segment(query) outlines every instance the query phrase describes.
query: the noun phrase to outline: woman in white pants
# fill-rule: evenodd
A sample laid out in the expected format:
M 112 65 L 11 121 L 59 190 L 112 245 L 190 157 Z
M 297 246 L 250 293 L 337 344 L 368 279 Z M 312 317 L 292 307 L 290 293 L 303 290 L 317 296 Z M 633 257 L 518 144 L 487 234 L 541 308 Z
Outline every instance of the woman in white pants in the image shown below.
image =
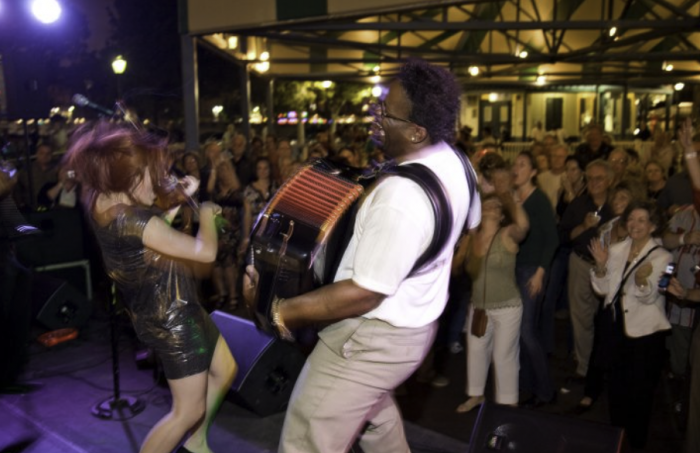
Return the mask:
M 457 407 L 457 412 L 467 412 L 483 403 L 486 380 L 491 361 L 495 369 L 495 399 L 497 403 L 514 405 L 518 403 L 519 351 L 519 337 L 522 314 L 522 305 L 515 278 L 515 258 L 518 251 L 518 243 L 524 239 L 529 227 L 528 218 L 521 206 L 515 203 L 509 190 L 486 195 L 482 201 L 482 221 L 472 240 L 466 269 L 473 281 L 471 309 L 467 323 L 467 393 L 469 397 L 465 402 Z M 486 328 L 482 335 L 471 328 L 475 311 L 485 310 L 487 318 Z

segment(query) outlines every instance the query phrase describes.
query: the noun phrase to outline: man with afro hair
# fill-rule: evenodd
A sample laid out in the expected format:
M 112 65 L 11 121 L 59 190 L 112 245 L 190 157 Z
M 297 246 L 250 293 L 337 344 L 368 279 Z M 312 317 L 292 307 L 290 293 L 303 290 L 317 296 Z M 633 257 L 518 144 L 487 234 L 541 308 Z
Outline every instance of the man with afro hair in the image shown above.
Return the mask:
M 359 208 L 349 244 L 343 255 L 333 283 L 299 296 L 276 302 L 277 325 L 280 331 L 313 323 L 326 324 L 298 379 L 287 411 L 279 451 L 286 453 L 327 453 L 348 451 L 358 439 L 363 452 L 410 452 L 399 411 L 392 392 L 419 367 L 435 338 L 438 318 L 445 307 L 453 250 L 467 219 L 471 228 L 477 225 L 480 215 L 479 201 L 471 199 L 464 165 L 450 146 L 459 109 L 460 87 L 448 70 L 413 59 L 403 66 L 377 110 L 373 134 L 386 156 L 400 165 L 419 163 L 433 171 L 444 187 L 453 216 L 449 239 L 439 254 L 414 274 L 411 269 L 431 242 L 435 233 L 435 214 L 425 191 L 414 181 L 401 177 L 383 177 L 369 189 Z M 244 289 L 248 300 L 256 282 L 253 268 L 249 265 Z

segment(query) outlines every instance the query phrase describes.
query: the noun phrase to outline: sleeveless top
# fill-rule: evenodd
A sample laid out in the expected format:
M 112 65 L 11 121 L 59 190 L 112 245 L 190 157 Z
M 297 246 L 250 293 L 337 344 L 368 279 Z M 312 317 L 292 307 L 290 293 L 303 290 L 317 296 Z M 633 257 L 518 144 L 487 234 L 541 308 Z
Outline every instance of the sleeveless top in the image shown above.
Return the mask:
M 472 301 L 474 308 L 496 309 L 521 306 L 520 294 L 516 284 L 515 275 L 515 264 L 517 252 L 508 251 L 503 243 L 502 237 L 503 231 L 499 230 L 496 234 L 487 256 L 482 257 L 476 256 L 471 245 L 466 270 L 472 280 Z

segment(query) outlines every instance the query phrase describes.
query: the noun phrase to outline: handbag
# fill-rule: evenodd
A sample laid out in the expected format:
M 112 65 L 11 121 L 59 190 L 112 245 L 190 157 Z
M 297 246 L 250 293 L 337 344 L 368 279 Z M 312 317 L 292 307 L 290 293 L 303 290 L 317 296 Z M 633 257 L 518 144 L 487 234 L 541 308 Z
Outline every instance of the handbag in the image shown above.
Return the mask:
M 488 316 L 484 307 L 479 308 L 474 308 L 473 313 L 470 333 L 474 336 L 479 338 L 485 335 L 488 322 Z M 486 270 L 486 264 L 490 254 L 491 248 L 498 235 L 500 232 L 500 227 L 497 231 L 488 247 L 487 254 L 485 255 L 483 268 L 485 273 L 484 276 L 484 299 L 486 294 L 486 279 L 487 275 Z
M 485 308 L 475 308 L 473 312 L 472 322 L 471 327 L 471 335 L 481 338 L 485 335 L 488 322 L 488 317 Z

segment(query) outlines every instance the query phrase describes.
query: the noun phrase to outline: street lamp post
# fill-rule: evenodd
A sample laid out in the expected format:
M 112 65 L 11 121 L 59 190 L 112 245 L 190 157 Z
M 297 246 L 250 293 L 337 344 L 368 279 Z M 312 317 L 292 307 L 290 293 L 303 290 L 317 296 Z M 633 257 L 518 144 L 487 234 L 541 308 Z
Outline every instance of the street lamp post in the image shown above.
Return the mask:
M 121 98 L 121 75 L 123 75 L 126 70 L 127 65 L 127 61 L 120 55 L 113 60 L 111 64 L 113 72 L 116 76 L 117 82 L 117 98 Z

